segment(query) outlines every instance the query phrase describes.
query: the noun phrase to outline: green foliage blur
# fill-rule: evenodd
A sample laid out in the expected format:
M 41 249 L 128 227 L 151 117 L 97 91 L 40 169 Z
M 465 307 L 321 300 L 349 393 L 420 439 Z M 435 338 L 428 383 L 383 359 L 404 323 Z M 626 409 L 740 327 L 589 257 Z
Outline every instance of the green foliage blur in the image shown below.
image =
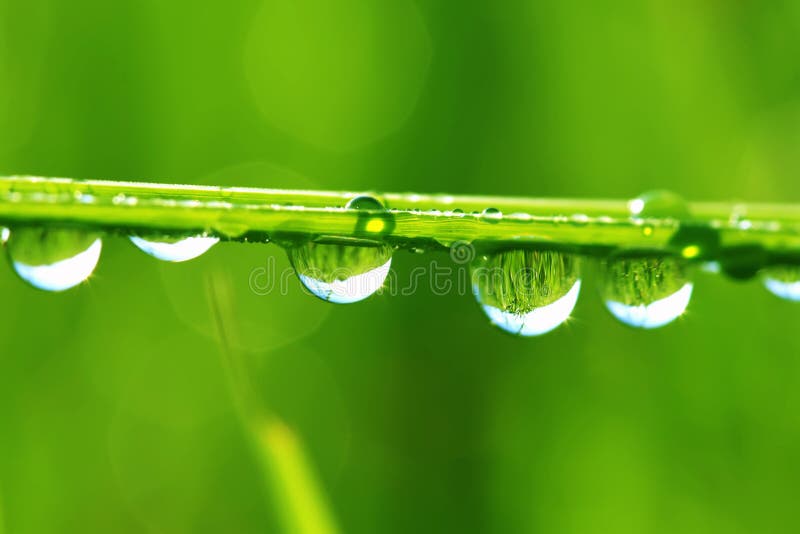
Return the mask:
M 756 280 L 737 282 L 699 272 L 689 313 L 664 329 L 646 332 L 624 327 L 604 311 L 591 270 L 571 322 L 542 338 L 518 339 L 493 328 L 469 294 L 436 295 L 426 283 L 411 295 L 383 295 L 349 306 L 334 306 L 305 295 L 291 278 L 287 294 L 258 295 L 248 284 L 254 268 L 289 266 L 278 246 L 222 244 L 192 263 L 164 264 L 144 255 L 123 238 L 108 238 L 91 282 L 59 295 L 28 288 L 7 268 L 0 269 L 0 527 L 2 533 L 223 533 L 282 532 L 367 534 L 469 532 L 549 533 L 796 533 L 800 459 L 800 306 L 778 300 Z M 800 1 L 665 0 L 485 2 L 422 0 L 236 0 L 215 3 L 145 0 L 0 0 L 0 173 L 247 186 L 628 198 L 650 189 L 669 188 L 691 200 L 800 201 Z M 399 254 L 393 264 L 401 279 L 417 266 L 450 261 L 446 254 Z

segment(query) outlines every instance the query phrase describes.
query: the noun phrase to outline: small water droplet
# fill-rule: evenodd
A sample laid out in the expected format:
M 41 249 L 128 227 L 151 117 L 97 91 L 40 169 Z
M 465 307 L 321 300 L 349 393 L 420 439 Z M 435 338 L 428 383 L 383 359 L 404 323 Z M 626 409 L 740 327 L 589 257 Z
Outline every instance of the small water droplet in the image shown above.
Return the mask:
M 248 225 L 237 221 L 226 220 L 226 217 L 222 217 L 214 223 L 213 228 L 215 232 L 234 239 L 239 238 L 249 231 Z
M 380 201 L 372 196 L 365 195 L 361 195 L 355 197 L 348 202 L 345 207 L 351 209 L 372 210 L 381 211 L 385 208 Z
M 386 210 L 383 205 L 378 199 L 365 195 L 361 195 L 352 199 L 347 203 L 346 208 L 350 209 L 363 210 L 365 213 L 359 213 L 356 225 L 356 234 L 360 236 L 378 236 L 391 234 L 395 226 L 395 220 L 393 214 Z
M 371 246 L 360 246 L 328 244 L 309 242 L 288 249 L 288 255 L 301 282 L 314 295 L 327 302 L 344 304 L 358 302 L 372 295 L 382 287 L 391 267 L 392 247 L 387 245 Z
M 669 247 L 684 258 L 693 260 L 704 258 L 712 258 L 718 255 L 720 247 L 720 235 L 718 230 L 701 224 L 687 222 L 683 222 L 678 229 L 672 236 L 669 241 Z
M 492 207 L 487 207 L 482 213 L 482 219 L 490 223 L 497 223 L 502 219 L 503 215 L 501 211 L 497 209 Z
M 780 298 L 792 301 L 800 301 L 800 265 L 781 265 L 767 268 L 763 271 L 764 283 L 765 287 L 772 293 Z
M 471 265 L 473 292 L 484 312 L 493 324 L 510 333 L 522 336 L 538 336 L 551 331 L 567 320 L 575 306 L 580 291 L 579 262 L 577 257 L 553 251 L 513 250 L 490 254 L 480 255 Z
M 602 265 L 602 287 L 601 292 L 607 308 L 618 320 L 631 326 L 648 329 L 661 327 L 673 321 L 685 311 L 689 303 L 693 287 L 687 275 L 688 267 L 683 259 L 671 256 L 662 256 L 642 255 L 626 253 L 606 259 Z
M 718 261 L 722 272 L 731 279 L 738 280 L 749 280 L 757 276 L 759 272 L 768 262 L 768 253 L 761 245 L 737 245 L 724 248 L 718 255 Z
M 7 244 L 8 256 L 13 268 L 20 277 L 34 287 L 53 292 L 63 291 L 78 285 L 89 277 L 95 269 L 101 253 L 102 243 L 99 235 L 76 229 L 60 229 L 37 227 L 23 227 L 13 229 L 10 233 Z
M 664 190 L 655 190 L 644 193 L 635 199 L 631 200 L 628 205 L 631 215 L 637 218 L 673 218 L 681 220 L 688 218 L 690 214 L 688 204 L 682 197 L 672 192 Z
M 199 236 L 180 237 L 156 236 L 149 236 L 145 237 L 137 236 L 130 236 L 130 239 L 134 245 L 147 254 L 157 259 L 170 262 L 183 262 L 196 258 L 206 252 L 214 245 L 219 242 L 219 238 L 209 236 Z

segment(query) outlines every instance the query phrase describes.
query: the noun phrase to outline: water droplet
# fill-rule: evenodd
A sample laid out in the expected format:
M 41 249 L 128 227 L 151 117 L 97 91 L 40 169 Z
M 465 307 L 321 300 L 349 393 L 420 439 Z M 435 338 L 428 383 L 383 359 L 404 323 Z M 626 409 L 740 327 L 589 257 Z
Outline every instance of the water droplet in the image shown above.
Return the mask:
M 201 236 L 179 237 L 180 238 L 162 236 L 156 237 L 151 237 L 129 236 L 134 245 L 147 254 L 160 260 L 172 262 L 181 262 L 190 260 L 196 258 L 204 253 L 214 245 L 219 242 L 219 238 L 215 237 Z
M 666 217 L 678 219 L 686 219 L 690 216 L 688 204 L 682 197 L 672 192 L 664 190 L 656 190 L 647 192 L 632 200 L 628 204 L 631 215 L 637 218 L 659 218 Z
M 300 280 L 307 289 L 316 296 L 328 302 L 344 304 L 358 302 L 370 296 L 381 288 L 389 272 L 393 248 L 387 245 L 371 246 L 360 246 L 329 244 L 310 242 L 288 249 L 288 255 Z
M 673 256 L 634 255 L 630 253 L 609 258 L 602 263 L 602 296 L 609 311 L 622 322 L 631 326 L 648 329 L 661 327 L 673 321 L 685 311 L 689 303 L 693 287 L 687 275 L 688 266 L 685 261 Z
M 800 301 L 800 265 L 780 265 L 765 269 L 763 273 L 764 279 L 764 284 L 769 291 L 780 298 L 792 301 Z
M 490 207 L 485 209 L 482 213 L 482 219 L 490 223 L 496 223 L 500 221 L 503 216 L 501 211 L 492 207 Z
M 684 258 L 693 260 L 704 258 L 712 258 L 718 255 L 720 247 L 720 236 L 718 230 L 704 225 L 688 222 L 682 222 L 679 228 L 672 236 L 669 241 L 669 247 Z
M 484 312 L 493 324 L 510 333 L 522 336 L 538 336 L 551 331 L 567 320 L 575 306 L 580 291 L 579 264 L 577 257 L 553 251 L 514 250 L 479 256 L 471 265 L 473 291 Z
M 373 197 L 366 195 L 361 195 L 356 197 L 355 197 L 348 202 L 345 207 L 351 209 L 371 210 L 382 211 L 384 207 L 381 202 Z
M 349 209 L 363 210 L 365 213 L 359 213 L 356 225 L 356 234 L 362 236 L 378 236 L 391 234 L 395 226 L 394 216 L 386 210 L 380 201 L 370 196 L 361 195 L 350 200 L 345 207 Z
M 749 280 L 755 277 L 759 272 L 768 262 L 768 253 L 761 245 L 737 245 L 735 246 L 727 247 L 720 252 L 718 261 L 722 272 L 730 278 L 737 280 Z
M 63 291 L 79 284 L 88 278 L 94 270 L 100 257 L 102 242 L 97 234 L 75 229 L 59 229 L 35 227 L 14 228 L 10 233 L 7 244 L 8 255 L 13 268 L 20 277 L 34 287 L 49 291 Z

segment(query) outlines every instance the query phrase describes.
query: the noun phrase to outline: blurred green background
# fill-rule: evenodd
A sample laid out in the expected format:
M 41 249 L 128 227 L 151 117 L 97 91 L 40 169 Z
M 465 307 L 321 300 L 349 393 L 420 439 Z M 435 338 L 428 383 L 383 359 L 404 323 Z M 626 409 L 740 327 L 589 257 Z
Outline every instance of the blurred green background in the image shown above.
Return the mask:
M 0 269 L 0 527 L 3 533 L 99 532 L 278 532 L 405 533 L 413 532 L 686 533 L 797 532 L 800 483 L 800 307 L 771 296 L 757 280 L 741 283 L 699 273 L 689 312 L 674 324 L 652 333 L 628 329 L 605 312 L 590 274 L 570 323 L 539 339 L 516 339 L 492 328 L 470 295 L 436 296 L 425 284 L 412 296 L 376 296 L 360 304 L 336 307 L 304 295 L 292 279 L 290 294 L 258 296 L 248 289 L 248 275 L 274 255 L 279 269 L 289 264 L 278 246 L 221 244 L 196 261 L 173 265 L 156 262 L 122 239 L 108 239 L 91 283 L 59 295 L 27 288 L 8 268 Z M 0 0 L 0 173 L 228 185 L 626 198 L 651 188 L 669 188 L 693 200 L 800 201 L 800 3 L 706 0 L 467 2 L 436 0 L 230 0 L 225 2 Z M 393 264 L 400 275 L 447 254 L 399 254 Z M 262 405 L 259 418 L 236 411 L 239 401 Z

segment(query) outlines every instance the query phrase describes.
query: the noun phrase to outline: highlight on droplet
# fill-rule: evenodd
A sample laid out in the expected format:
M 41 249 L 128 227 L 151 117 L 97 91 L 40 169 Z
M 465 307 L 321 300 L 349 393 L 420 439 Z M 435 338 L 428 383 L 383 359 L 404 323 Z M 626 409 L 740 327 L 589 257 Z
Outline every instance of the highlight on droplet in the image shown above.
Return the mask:
M 201 236 L 193 236 L 175 239 L 165 238 L 146 238 L 138 236 L 130 236 L 129 238 L 134 245 L 147 254 L 159 260 L 171 262 L 184 262 L 198 257 L 206 252 L 213 246 L 219 242 L 219 238 L 215 237 Z

